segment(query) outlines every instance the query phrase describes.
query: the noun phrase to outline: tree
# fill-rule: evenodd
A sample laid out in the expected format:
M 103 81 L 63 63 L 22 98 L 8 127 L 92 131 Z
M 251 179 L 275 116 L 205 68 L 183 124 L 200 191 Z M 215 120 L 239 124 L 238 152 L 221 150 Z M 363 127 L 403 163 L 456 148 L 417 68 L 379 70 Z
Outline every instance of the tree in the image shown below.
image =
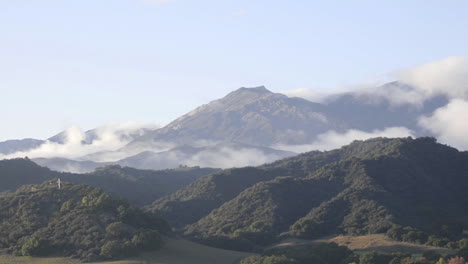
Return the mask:
M 375 252 L 369 252 L 360 256 L 359 261 L 360 264 L 386 264 L 392 260 L 392 258 L 391 256 L 379 254 Z
M 161 248 L 163 245 L 163 241 L 158 231 L 145 229 L 136 233 L 133 237 L 131 241 L 136 247 L 141 249 L 144 250 L 155 250 Z
M 119 241 L 107 241 L 101 248 L 101 250 L 100 255 L 105 258 L 110 259 L 116 258 L 122 256 L 124 247 L 123 248 L 123 243 Z
M 31 237 L 23 241 L 25 242 L 21 245 L 20 253 L 24 256 L 44 256 L 54 251 L 54 248 L 51 247 L 49 241 L 45 239 L 41 239 L 33 237 Z
M 123 238 L 127 238 L 131 237 L 132 233 L 132 232 L 129 225 L 124 224 L 121 222 L 116 222 L 109 224 L 106 229 L 106 235 L 112 238 L 118 239 Z
M 255 256 L 249 257 L 241 261 L 241 264 L 293 264 L 297 263 L 294 260 L 290 259 L 283 255 L 281 256 Z
M 38 255 L 38 254 L 40 250 L 40 241 L 34 238 L 30 238 L 26 240 L 26 242 L 22 245 L 21 250 L 21 254 L 24 256 L 29 256 Z

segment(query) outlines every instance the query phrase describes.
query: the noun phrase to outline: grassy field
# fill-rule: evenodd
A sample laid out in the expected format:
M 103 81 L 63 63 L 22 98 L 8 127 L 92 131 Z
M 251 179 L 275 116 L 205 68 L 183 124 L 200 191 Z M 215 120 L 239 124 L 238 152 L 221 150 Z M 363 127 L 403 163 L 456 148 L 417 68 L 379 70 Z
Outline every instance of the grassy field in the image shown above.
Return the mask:
M 338 236 L 316 240 L 289 239 L 275 245 L 274 247 L 287 246 L 324 242 L 333 242 L 339 245 L 345 246 L 357 252 L 364 251 L 374 251 L 384 253 L 390 253 L 399 252 L 411 254 L 419 254 L 431 250 L 438 252 L 440 254 L 445 255 L 455 253 L 453 250 L 445 248 L 435 247 L 391 240 L 383 234 L 371 234 L 373 235 L 357 236 Z
M 240 252 L 218 249 L 198 244 L 180 239 L 171 239 L 166 239 L 166 244 L 163 249 L 155 252 L 146 253 L 136 258 L 119 261 L 107 262 L 99 262 L 99 264 L 234 264 L 239 263 L 240 259 L 252 255 L 251 253 Z M 43 258 L 17 257 L 6 255 L 2 255 L 0 258 L 0 264 L 76 264 L 81 263 L 77 260 L 66 258 Z

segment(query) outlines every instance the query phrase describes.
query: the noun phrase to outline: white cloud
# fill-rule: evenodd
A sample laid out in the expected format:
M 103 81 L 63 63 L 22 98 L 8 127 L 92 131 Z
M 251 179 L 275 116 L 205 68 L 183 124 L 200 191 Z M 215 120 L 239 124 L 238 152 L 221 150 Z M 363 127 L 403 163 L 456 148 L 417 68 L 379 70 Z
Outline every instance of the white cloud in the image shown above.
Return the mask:
M 314 102 L 325 102 L 336 95 L 344 93 L 352 93 L 363 102 L 370 103 L 379 103 L 384 99 L 395 105 L 407 104 L 420 105 L 426 100 L 437 95 L 444 95 L 450 98 L 461 98 L 468 99 L 468 57 L 462 56 L 453 56 L 441 60 L 414 67 L 393 72 L 389 74 L 382 80 L 398 80 L 400 84 L 386 86 L 385 89 L 378 89 L 382 84 L 381 80 L 377 82 L 372 81 L 339 90 L 307 89 L 303 88 L 294 90 L 283 91 L 283 93 L 289 96 L 301 97 Z M 407 85 L 401 85 L 402 83 Z
M 344 133 L 339 133 L 335 131 L 329 131 L 325 133 L 321 134 L 317 136 L 317 140 L 309 144 L 299 145 L 279 145 L 271 146 L 274 148 L 283 150 L 292 151 L 298 153 L 306 152 L 316 150 L 330 150 L 338 148 L 348 144 L 355 140 L 364 140 L 377 137 L 387 137 L 391 138 L 398 137 L 404 137 L 413 136 L 412 131 L 404 127 L 391 127 L 380 130 L 375 130 L 371 132 L 367 132 L 353 129 L 349 130 Z
M 451 98 L 468 98 L 468 57 L 460 56 L 453 56 L 442 60 L 433 62 L 398 72 L 395 75 L 398 79 L 413 86 L 427 97 L 430 97 L 436 95 L 446 95 Z
M 144 125 L 131 122 L 130 123 L 114 124 L 101 127 L 94 130 L 95 134 L 91 134 L 92 142 L 85 143 L 89 136 L 79 128 L 75 126 L 67 129 L 63 135 L 63 144 L 60 142 L 47 141 L 43 144 L 36 148 L 25 152 L 17 152 L 12 154 L 0 156 L 0 159 L 8 158 L 23 157 L 36 158 L 41 157 L 46 158 L 57 157 L 75 159 L 93 153 L 108 151 L 113 151 L 123 147 L 127 144 L 135 137 L 143 134 L 146 129 L 154 129 L 159 126 L 152 124 L 146 124 Z
M 194 166 L 208 167 L 221 168 L 242 167 L 249 166 L 256 166 L 275 161 L 285 157 L 284 155 L 279 155 L 274 153 L 268 154 L 263 151 L 259 149 L 251 148 L 245 148 L 237 149 L 226 147 L 224 147 L 217 150 L 205 150 L 200 152 L 193 156 L 187 161 L 186 160 L 187 165 Z
M 328 90 L 320 89 L 319 89 L 297 88 L 299 89 L 297 89 L 280 91 L 280 93 L 287 95 L 289 97 L 299 97 L 313 102 L 322 103 L 326 101 L 329 97 L 334 95 L 343 93 L 348 92 L 353 89 L 349 88 L 337 89 L 326 89 Z
M 419 124 L 424 128 L 427 129 L 436 135 L 439 141 L 445 143 L 462 150 L 468 150 L 468 101 L 460 99 L 453 99 L 444 107 L 437 109 L 431 116 L 423 117 L 419 120 Z

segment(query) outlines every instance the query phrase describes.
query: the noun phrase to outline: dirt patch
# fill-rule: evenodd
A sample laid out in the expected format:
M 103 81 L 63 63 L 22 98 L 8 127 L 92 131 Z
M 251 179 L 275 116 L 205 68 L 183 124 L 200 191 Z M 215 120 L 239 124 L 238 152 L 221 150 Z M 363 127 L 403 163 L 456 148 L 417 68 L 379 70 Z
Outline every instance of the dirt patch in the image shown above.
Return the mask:
M 357 236 L 338 236 L 331 238 L 323 240 L 317 240 L 323 242 L 333 242 L 347 247 L 353 250 L 362 251 L 375 251 L 385 253 L 401 252 L 405 253 L 416 254 L 431 250 L 443 255 L 452 254 L 456 252 L 450 249 L 437 247 L 427 246 L 405 242 L 395 241 L 390 239 L 383 234 L 371 234 L 373 235 Z
M 443 255 L 452 254 L 456 252 L 450 249 L 437 247 L 428 246 L 391 240 L 383 234 L 370 234 L 372 235 L 358 236 L 340 236 L 328 237 L 316 240 L 308 240 L 292 238 L 282 241 L 270 247 L 271 248 L 277 247 L 294 246 L 318 243 L 328 243 L 333 242 L 339 245 L 347 247 L 355 251 L 374 251 L 384 253 L 393 253 L 398 252 L 412 254 L 419 254 L 431 250 Z

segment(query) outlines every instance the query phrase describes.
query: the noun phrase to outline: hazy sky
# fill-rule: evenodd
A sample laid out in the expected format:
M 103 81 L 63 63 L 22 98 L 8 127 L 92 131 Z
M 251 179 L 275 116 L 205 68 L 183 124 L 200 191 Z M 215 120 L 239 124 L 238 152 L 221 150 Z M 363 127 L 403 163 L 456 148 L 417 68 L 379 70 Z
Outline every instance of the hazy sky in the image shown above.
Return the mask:
M 393 0 L 383 1 L 307 1 L 237 0 L 233 1 L 155 0 L 82 0 L 76 1 L 52 0 L 0 0 L 0 99 L 1 123 L 0 140 L 25 137 L 46 138 L 73 124 L 88 129 L 105 124 L 131 121 L 166 123 L 200 105 L 222 96 L 238 87 L 265 85 L 273 92 L 303 88 L 331 89 L 380 78 L 389 72 L 418 65 L 453 55 L 468 55 L 468 1 Z

